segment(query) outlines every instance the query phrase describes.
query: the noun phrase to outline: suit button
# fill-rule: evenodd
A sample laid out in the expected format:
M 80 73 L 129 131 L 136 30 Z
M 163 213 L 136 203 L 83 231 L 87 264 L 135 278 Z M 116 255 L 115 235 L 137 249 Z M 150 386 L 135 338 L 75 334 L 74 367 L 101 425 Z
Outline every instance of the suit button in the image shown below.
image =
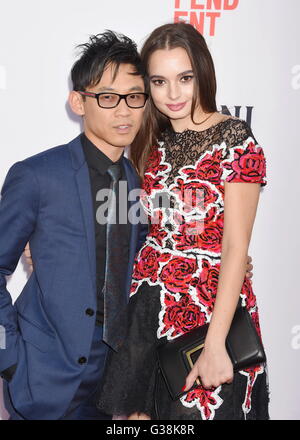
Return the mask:
M 89 308 L 87 309 L 86 309 L 85 313 L 87 314 L 85 315 L 92 316 L 93 316 L 95 312 L 93 312 L 95 311 Z
M 86 357 L 81 357 L 78 359 L 78 363 L 81 364 L 85 364 L 87 361 Z

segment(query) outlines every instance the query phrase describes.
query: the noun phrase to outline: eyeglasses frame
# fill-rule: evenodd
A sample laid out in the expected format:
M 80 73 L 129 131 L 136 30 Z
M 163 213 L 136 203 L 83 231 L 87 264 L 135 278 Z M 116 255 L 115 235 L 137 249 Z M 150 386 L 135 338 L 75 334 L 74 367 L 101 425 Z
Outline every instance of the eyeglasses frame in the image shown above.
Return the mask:
M 112 92 L 104 92 L 96 93 L 92 92 L 76 91 L 80 94 L 84 96 L 92 97 L 97 99 L 98 106 L 101 108 L 109 109 L 117 107 L 122 99 L 124 99 L 126 103 L 126 105 L 130 108 L 136 109 L 143 108 L 146 104 L 147 101 L 150 95 L 144 92 L 134 92 L 126 94 L 120 94 Z M 119 98 L 117 104 L 111 107 L 104 107 L 100 105 L 99 100 L 99 96 L 104 95 L 109 95 L 117 95 Z M 127 97 L 134 94 L 145 95 L 145 102 L 143 106 L 135 107 L 130 106 L 127 101 Z

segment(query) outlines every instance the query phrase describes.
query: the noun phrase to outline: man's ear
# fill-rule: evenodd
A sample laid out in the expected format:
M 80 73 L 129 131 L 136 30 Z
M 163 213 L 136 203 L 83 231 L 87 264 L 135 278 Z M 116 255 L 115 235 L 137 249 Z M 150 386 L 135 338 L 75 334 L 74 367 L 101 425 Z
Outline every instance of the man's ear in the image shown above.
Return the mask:
M 70 107 L 75 114 L 79 116 L 83 116 L 85 115 L 85 111 L 82 97 L 79 93 L 75 91 L 71 91 L 69 95 L 69 99 L 68 99 Z

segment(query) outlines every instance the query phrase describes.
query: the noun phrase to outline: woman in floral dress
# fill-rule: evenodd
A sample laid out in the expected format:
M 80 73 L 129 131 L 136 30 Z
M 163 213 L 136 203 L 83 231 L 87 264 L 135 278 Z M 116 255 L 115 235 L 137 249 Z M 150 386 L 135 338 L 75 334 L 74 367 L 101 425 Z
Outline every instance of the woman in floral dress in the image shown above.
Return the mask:
M 250 282 L 245 276 L 245 264 L 261 187 L 266 184 L 266 171 L 264 154 L 246 121 L 217 113 L 215 101 L 216 85 L 213 62 L 203 37 L 191 25 L 180 23 L 161 26 L 154 31 L 146 41 L 142 50 L 142 57 L 147 67 L 151 94 L 151 99 L 145 113 L 145 123 L 132 149 L 132 159 L 143 175 L 143 192 L 141 200 L 151 222 L 149 233 L 135 260 L 131 293 L 128 309 L 129 319 L 126 341 L 120 351 L 110 355 L 98 405 L 100 409 L 114 415 L 126 415 L 130 419 L 196 420 L 228 419 L 268 419 L 268 383 L 265 363 L 235 373 L 225 347 L 225 341 L 239 298 L 250 314 L 261 338 L 256 298 Z M 186 393 L 178 400 L 171 399 L 157 363 L 156 348 L 162 342 L 173 339 L 209 321 L 210 325 L 204 348 L 182 387 Z M 190 390 L 198 376 L 202 384 Z

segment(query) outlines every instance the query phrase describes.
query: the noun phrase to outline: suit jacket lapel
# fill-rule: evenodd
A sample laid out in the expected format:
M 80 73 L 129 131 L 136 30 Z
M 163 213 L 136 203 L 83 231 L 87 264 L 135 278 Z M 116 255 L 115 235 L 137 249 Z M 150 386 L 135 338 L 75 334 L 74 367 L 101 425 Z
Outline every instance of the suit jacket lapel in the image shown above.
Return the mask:
M 96 291 L 96 261 L 95 238 L 95 234 L 94 211 L 89 173 L 88 167 L 86 163 L 81 141 L 79 136 L 74 141 L 70 142 L 69 147 L 72 159 L 73 168 L 75 169 L 75 176 L 84 222 L 86 233 L 89 257 L 89 260 L 94 288 Z

